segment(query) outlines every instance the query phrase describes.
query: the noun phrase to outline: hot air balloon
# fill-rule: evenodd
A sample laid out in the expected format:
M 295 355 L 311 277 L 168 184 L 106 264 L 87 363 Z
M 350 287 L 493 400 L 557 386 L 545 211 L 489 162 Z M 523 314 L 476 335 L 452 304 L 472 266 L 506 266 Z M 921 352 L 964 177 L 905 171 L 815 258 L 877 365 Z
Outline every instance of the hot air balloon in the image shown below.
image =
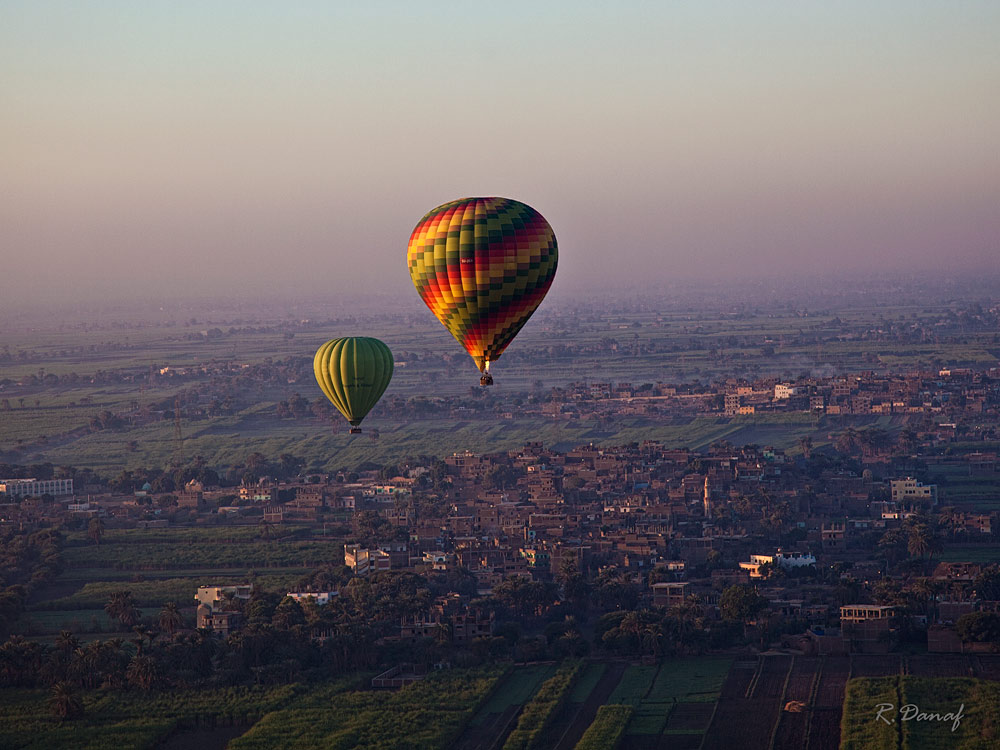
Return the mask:
M 321 390 L 351 424 L 351 433 L 361 433 L 360 423 L 381 397 L 389 383 L 393 373 L 393 357 L 388 347 L 382 342 L 374 338 L 362 337 L 347 337 L 328 341 L 319 348 L 314 358 L 314 372 Z
M 546 220 L 530 206 L 515 200 L 495 197 L 458 199 L 434 208 L 419 221 L 410 237 L 407 255 L 411 278 L 422 300 L 473 358 L 482 374 L 481 386 L 494 383 L 489 371 L 490 363 L 498 359 L 541 302 L 552 283 L 557 265 L 557 242 L 552 229 Z

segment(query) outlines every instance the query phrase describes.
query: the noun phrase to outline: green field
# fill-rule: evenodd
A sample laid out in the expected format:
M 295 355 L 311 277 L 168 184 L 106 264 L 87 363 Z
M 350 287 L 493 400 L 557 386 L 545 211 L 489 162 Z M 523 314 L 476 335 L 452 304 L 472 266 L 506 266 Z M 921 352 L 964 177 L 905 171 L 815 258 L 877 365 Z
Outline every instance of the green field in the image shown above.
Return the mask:
M 618 747 L 624 734 L 625 727 L 629 724 L 633 710 L 631 706 L 611 705 L 604 705 L 599 708 L 595 718 L 575 747 L 575 750 L 613 750 Z
M 611 695 L 608 702 L 612 704 L 623 704 L 638 706 L 649 691 L 659 669 L 659 666 L 641 666 L 633 665 L 628 667 L 617 686 Z
M 402 690 L 376 692 L 365 689 L 370 673 L 336 681 L 307 685 L 299 684 L 270 688 L 231 688 L 173 691 L 162 693 L 81 691 L 83 716 L 63 722 L 54 717 L 48 706 L 49 691 L 0 689 L 0 747 L 12 750 L 152 750 L 178 729 L 230 725 L 254 727 L 227 746 L 234 750 L 296 748 L 366 747 L 371 748 L 447 748 L 505 671 L 501 666 L 471 669 L 457 669 L 435 674 Z
M 450 670 L 430 675 L 425 679 L 395 692 L 375 691 L 312 690 L 280 709 L 267 714 L 249 731 L 228 745 L 229 750 L 303 750 L 344 748 L 408 748 L 415 750 L 448 747 L 468 722 L 473 714 L 503 675 L 503 668 L 492 667 L 467 670 Z
M 500 714 L 512 706 L 519 706 L 525 704 L 544 681 L 552 677 L 556 670 L 556 665 L 541 664 L 517 667 L 513 669 L 483 707 L 481 714 Z
M 562 663 L 554 675 L 544 682 L 528 702 L 524 704 L 515 727 L 508 736 L 503 746 L 504 750 L 539 750 L 544 747 L 543 741 L 553 723 L 568 700 L 574 686 L 586 667 L 583 662 L 576 660 L 567 660 Z
M 49 610 L 95 609 L 103 607 L 114 592 L 124 589 L 131 591 L 137 605 L 142 608 L 158 608 L 168 601 L 177 602 L 181 607 L 193 605 L 194 593 L 199 586 L 205 585 L 206 576 L 200 576 L 134 581 L 103 581 L 86 583 L 72 595 L 48 600 L 31 607 L 34 612 Z M 268 591 L 289 590 L 302 575 L 301 570 L 295 573 L 275 575 L 260 574 L 255 577 L 254 584 Z M 232 578 L 245 579 L 246 574 L 231 576 Z M 218 580 L 218 576 L 211 579 Z
M 733 659 L 726 657 L 700 657 L 667 660 L 663 662 L 650 689 L 643 702 L 649 703 L 686 702 L 713 702 L 717 699 Z
M 732 660 L 724 657 L 699 657 L 691 658 L 662 660 L 657 666 L 630 666 L 609 699 L 609 703 L 628 705 L 635 709 L 626 731 L 630 735 L 659 735 L 664 729 L 671 710 L 676 702 L 716 702 Z
M 284 686 L 273 688 L 229 688 L 210 690 L 179 690 L 164 694 L 81 692 L 84 716 L 70 721 L 61 721 L 53 716 L 47 704 L 49 693 L 43 690 L 0 690 L 0 747 L 12 750 L 152 750 L 179 726 L 220 721 L 248 724 L 260 716 L 289 702 L 302 688 L 298 686 Z
M 887 724 L 876 719 L 879 704 L 889 704 L 899 708 L 898 677 L 885 677 L 883 678 L 857 678 L 849 681 L 846 688 L 841 729 L 841 750 L 896 750 L 899 741 L 898 724 Z M 896 718 L 886 714 L 886 718 Z
M 899 747 L 909 750 L 981 750 L 1000 746 L 1000 683 L 972 678 L 926 678 L 897 676 L 881 678 L 855 678 L 848 682 L 845 698 L 841 734 L 841 750 L 894 750 Z M 888 710 L 882 715 L 894 723 L 889 724 L 877 719 L 879 704 L 891 704 L 894 710 Z M 901 707 L 914 706 L 916 710 L 908 715 L 901 712 Z M 954 715 L 961 708 L 962 715 L 957 722 Z
M 327 541 L 276 541 L 234 542 L 227 544 L 200 543 L 181 545 L 167 543 L 133 544 L 103 544 L 99 546 L 67 548 L 64 552 L 64 561 L 71 567 L 124 569 L 133 570 L 210 567 L 230 566 L 245 569 L 298 566 L 315 568 L 325 564 L 342 560 L 342 543 Z
M 902 680 L 901 700 L 903 705 L 910 704 L 917 706 L 925 713 L 939 713 L 943 717 L 963 706 L 963 715 L 957 726 L 953 720 L 922 720 L 918 717 L 902 722 L 904 743 L 907 750 L 943 750 L 953 748 L 968 750 L 1000 746 L 1000 683 L 968 678 L 923 678 L 907 677 Z
M 79 531 L 68 533 L 62 555 L 66 566 L 47 591 L 46 597 L 33 601 L 12 629 L 16 633 L 40 637 L 51 636 L 66 628 L 88 639 L 103 633 L 121 631 L 119 623 L 110 621 L 103 609 L 115 591 L 130 590 L 144 617 L 155 620 L 163 604 L 173 601 L 183 608 L 193 608 L 195 594 L 199 586 L 252 582 L 263 590 L 282 593 L 292 589 L 299 580 L 325 564 L 339 564 L 343 559 L 342 541 L 315 534 L 312 526 L 290 524 L 274 529 L 279 538 L 264 542 L 257 526 L 220 526 L 209 528 L 172 527 L 152 529 L 108 529 L 99 546 Z M 194 616 L 188 613 L 189 625 Z
M 25 612 L 12 628 L 12 632 L 32 637 L 54 635 L 63 630 L 68 630 L 74 633 L 96 634 L 121 630 L 121 625 L 116 621 L 111 620 L 103 609 L 104 602 L 100 606 L 88 609 L 78 608 L 59 610 L 37 610 Z
M 939 485 L 939 502 L 943 505 L 970 505 L 978 511 L 986 513 L 1000 509 L 1000 483 L 994 480 L 969 477 L 949 478 L 946 483 Z
M 536 439 L 557 450 L 566 450 L 584 443 L 613 444 L 658 440 L 670 445 L 700 449 L 722 439 L 739 445 L 752 443 L 796 451 L 801 437 L 810 436 L 816 448 L 829 442 L 829 433 L 839 431 L 848 424 L 896 430 L 903 424 L 899 418 L 822 419 L 808 414 L 746 416 L 730 418 L 711 416 L 665 420 L 644 417 L 620 417 L 611 422 L 588 420 L 555 420 L 530 417 L 507 420 L 492 417 L 473 420 L 431 419 L 400 423 L 371 418 L 365 422 L 366 434 L 351 436 L 343 429 L 311 419 L 300 421 L 271 419 L 261 414 L 269 407 L 261 405 L 235 416 L 186 421 L 179 451 L 171 422 L 158 422 L 129 429 L 95 432 L 40 449 L 39 456 L 55 464 L 85 466 L 104 473 L 166 465 L 172 458 L 202 456 L 209 466 L 223 468 L 242 463 L 254 451 L 273 457 L 287 452 L 304 459 L 308 468 L 317 471 L 352 468 L 369 461 L 382 465 L 421 455 L 448 455 L 460 451 L 493 452 L 514 449 Z M 373 430 L 379 430 L 379 438 L 372 440 Z
M 583 672 L 575 684 L 569 696 L 570 703 L 581 703 L 585 702 L 587 698 L 600 680 L 607 668 L 607 665 L 603 663 L 587 663 Z
M 943 562 L 965 562 L 988 563 L 1000 562 L 1000 545 L 992 544 L 973 544 L 969 545 L 947 545 L 939 557 Z

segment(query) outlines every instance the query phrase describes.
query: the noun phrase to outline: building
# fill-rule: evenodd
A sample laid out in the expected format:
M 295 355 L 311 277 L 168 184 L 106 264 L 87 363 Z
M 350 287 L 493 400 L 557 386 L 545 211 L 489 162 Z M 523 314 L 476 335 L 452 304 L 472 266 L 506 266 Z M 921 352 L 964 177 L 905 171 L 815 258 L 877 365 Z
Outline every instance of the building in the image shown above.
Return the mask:
M 928 506 L 933 506 L 937 504 L 937 485 L 924 485 L 911 477 L 890 481 L 891 500 L 896 503 L 905 503 L 910 506 L 917 504 Z
M 661 582 L 653 584 L 653 605 L 657 607 L 669 608 L 682 605 L 686 598 L 686 590 L 689 584 L 686 582 Z
M 276 499 L 276 491 L 274 487 L 259 485 L 250 487 L 244 486 L 239 488 L 239 497 L 241 501 L 264 502 L 271 502 Z
M 528 547 L 520 550 L 520 554 L 526 561 L 529 569 L 549 571 L 551 567 L 550 554 L 545 550 Z
M 840 607 L 840 619 L 843 638 L 849 651 L 859 653 L 888 653 L 898 628 L 897 614 L 894 607 L 881 605 L 849 605 Z
M 215 633 L 224 637 L 228 636 L 231 632 L 239 627 L 242 622 L 242 616 L 240 612 L 226 611 L 215 612 L 209 606 L 202 604 L 197 607 L 197 628 L 202 629 L 210 629 Z
M 26 479 L 0 479 L 0 492 L 12 498 L 31 496 L 50 495 L 54 497 L 69 495 L 73 495 L 73 479 L 60 479 L 40 480 L 33 478 Z
M 252 584 L 243 585 L 213 586 L 200 586 L 194 598 L 201 605 L 205 605 L 211 610 L 217 610 L 224 606 L 228 598 L 249 600 L 252 593 Z
M 359 576 L 367 576 L 372 572 L 386 571 L 391 569 L 391 558 L 389 553 L 379 549 L 371 549 L 363 548 L 358 544 L 345 545 L 345 565 L 349 567 Z
M 814 555 L 808 553 L 790 552 L 784 552 L 780 549 L 773 555 L 750 555 L 750 562 L 740 562 L 739 567 L 749 573 L 750 578 L 761 578 L 760 568 L 764 565 L 769 565 L 787 570 L 816 564 L 816 559 Z
M 793 396 L 797 395 L 799 389 L 795 385 L 779 383 L 774 386 L 774 400 L 783 400 L 791 398 Z
M 742 398 L 739 394 L 729 393 L 724 396 L 724 414 L 730 416 L 738 414 L 742 405 Z
M 468 612 L 464 614 L 455 615 L 451 622 L 453 643 L 467 643 L 478 638 L 488 638 L 492 635 L 493 619 L 492 615 L 487 617 L 478 612 Z
M 313 599 L 318 606 L 323 606 L 327 604 L 339 595 L 339 591 L 328 591 L 324 592 L 289 592 L 285 595 L 302 604 L 309 599 Z
M 823 551 L 833 551 L 845 549 L 846 522 L 842 521 L 832 521 L 823 523 L 821 527 L 821 540 Z

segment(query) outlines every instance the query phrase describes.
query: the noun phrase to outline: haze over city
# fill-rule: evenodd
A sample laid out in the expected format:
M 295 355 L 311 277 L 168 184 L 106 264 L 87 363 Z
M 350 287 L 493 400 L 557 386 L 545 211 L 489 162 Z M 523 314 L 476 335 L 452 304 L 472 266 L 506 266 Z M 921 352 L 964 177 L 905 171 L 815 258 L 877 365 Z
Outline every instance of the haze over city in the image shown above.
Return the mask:
M 608 284 L 751 276 L 884 272 L 973 274 L 997 266 L 1000 186 L 1000 48 L 995 44 L 1000 8 L 996 3 L 611 3 L 466 5 L 456 3 L 246 4 L 7 2 L 0 9 L 0 144 L 4 278 L 4 307 L 28 302 L 133 298 L 147 294 L 206 295 L 225 292 L 413 295 L 403 258 L 409 233 L 422 214 L 443 201 L 468 195 L 508 195 L 535 205 L 556 230 L 562 255 L 554 295 L 573 295 Z

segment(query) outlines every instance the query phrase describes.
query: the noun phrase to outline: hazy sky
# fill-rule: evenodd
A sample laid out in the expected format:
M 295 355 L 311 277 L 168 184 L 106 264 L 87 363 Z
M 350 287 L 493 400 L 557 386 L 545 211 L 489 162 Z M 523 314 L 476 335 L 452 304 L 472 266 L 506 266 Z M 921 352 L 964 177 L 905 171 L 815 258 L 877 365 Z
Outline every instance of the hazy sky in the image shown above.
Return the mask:
M 471 195 L 501 195 L 527 201 L 551 221 L 560 243 L 560 265 L 553 289 L 570 294 L 600 283 L 787 272 L 997 269 L 1000 257 L 1000 3 L 995 0 L 819 2 L 327 2 L 63 2 L 3 0 L 0 4 L 0 300 L 106 296 L 146 289 L 155 294 L 204 293 L 215 286 L 277 293 L 377 291 L 413 295 L 404 260 L 408 234 L 422 214 L 443 201 Z

